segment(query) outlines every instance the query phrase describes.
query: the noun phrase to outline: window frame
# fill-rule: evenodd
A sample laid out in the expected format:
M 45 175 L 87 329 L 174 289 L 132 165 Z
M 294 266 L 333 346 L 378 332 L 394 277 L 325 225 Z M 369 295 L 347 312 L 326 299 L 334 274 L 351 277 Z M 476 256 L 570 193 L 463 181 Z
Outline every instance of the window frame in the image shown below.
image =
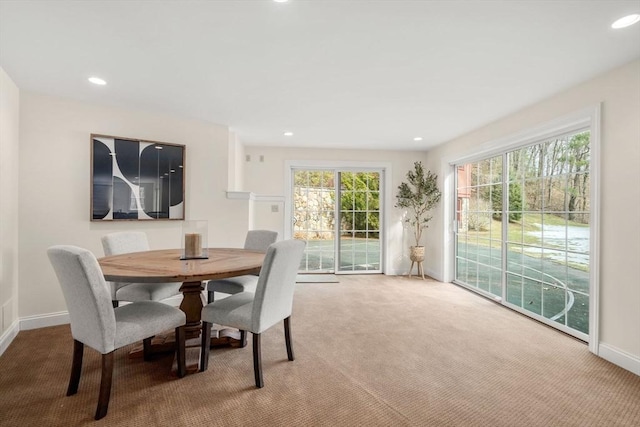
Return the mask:
M 455 277 L 455 264 L 456 196 L 456 181 L 457 165 L 474 162 L 538 143 L 542 143 L 554 137 L 587 129 L 590 133 L 590 198 L 591 202 L 590 239 L 589 249 L 590 253 L 589 300 L 589 323 L 588 342 L 589 350 L 596 355 L 599 353 L 599 312 L 600 232 L 600 191 L 601 103 L 594 105 L 522 131 L 497 139 L 488 141 L 478 145 L 459 156 L 443 159 L 443 168 L 447 171 L 445 179 L 444 218 L 449 225 L 445 230 L 445 258 L 444 262 L 445 280 L 453 282 Z

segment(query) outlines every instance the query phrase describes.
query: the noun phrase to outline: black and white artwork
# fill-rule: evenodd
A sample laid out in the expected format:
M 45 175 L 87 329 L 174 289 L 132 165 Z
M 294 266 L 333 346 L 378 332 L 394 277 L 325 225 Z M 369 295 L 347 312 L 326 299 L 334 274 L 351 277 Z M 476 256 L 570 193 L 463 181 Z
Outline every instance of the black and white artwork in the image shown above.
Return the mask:
M 177 220 L 184 220 L 184 173 L 185 145 L 154 142 L 101 135 L 91 135 L 92 168 L 91 199 L 91 221 L 110 220 L 154 220 L 158 219 Z

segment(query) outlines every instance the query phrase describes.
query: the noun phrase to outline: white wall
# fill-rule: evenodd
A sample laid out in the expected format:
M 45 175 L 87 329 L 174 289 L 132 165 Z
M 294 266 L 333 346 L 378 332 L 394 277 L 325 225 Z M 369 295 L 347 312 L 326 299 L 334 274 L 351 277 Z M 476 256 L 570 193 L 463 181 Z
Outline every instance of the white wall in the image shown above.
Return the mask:
M 388 244 L 386 248 L 390 255 L 389 264 L 385 270 L 389 274 L 407 274 L 410 266 L 408 255 L 408 247 L 413 244 L 411 235 L 406 232 L 402 219 L 402 211 L 394 208 L 396 191 L 401 181 L 406 180 L 406 174 L 416 160 L 425 160 L 425 153 L 413 151 L 352 150 L 288 148 L 280 147 L 251 147 L 247 146 L 244 153 L 252 159 L 245 163 L 245 171 L 244 190 L 255 193 L 259 196 L 275 196 L 273 200 L 255 201 L 254 228 L 264 228 L 273 229 L 284 235 L 284 204 L 276 199 L 284 200 L 285 195 L 285 161 L 352 162 L 356 164 L 373 163 L 389 163 L 391 167 L 391 203 L 387 212 L 389 216 L 389 227 L 387 231 Z M 279 211 L 275 213 L 271 212 L 271 207 L 275 205 L 279 206 Z M 427 258 L 432 254 L 427 253 Z
M 0 355 L 4 349 L 4 342 L 8 343 L 17 334 L 18 306 L 18 196 L 19 150 L 19 89 L 1 67 L 0 69 L 0 327 Z
M 89 212 L 90 180 L 90 134 L 95 133 L 152 140 L 186 145 L 186 219 L 205 219 L 209 221 L 209 244 L 213 246 L 242 246 L 247 228 L 246 212 L 238 216 L 238 210 L 247 210 L 236 201 L 226 199 L 228 163 L 229 132 L 226 127 L 199 121 L 182 119 L 164 115 L 104 107 L 24 92 L 21 97 L 20 112 L 19 255 L 20 263 L 19 275 L 20 281 L 19 318 L 65 311 L 66 307 L 61 291 L 46 255 L 46 249 L 53 244 L 70 244 L 88 248 L 99 257 L 103 255 L 100 239 L 102 235 L 112 231 L 137 229 L 147 232 L 151 246 L 155 248 L 179 247 L 182 221 L 152 221 L 90 222 Z
M 441 179 L 447 174 L 446 163 L 442 160 L 463 156 L 474 151 L 476 146 L 532 128 L 576 111 L 602 103 L 601 146 L 600 266 L 600 336 L 601 350 L 613 359 L 619 358 L 624 363 L 635 366 L 634 372 L 640 373 L 640 224 L 637 219 L 640 208 L 640 188 L 638 174 L 640 167 L 640 59 L 628 64 L 445 144 L 428 152 L 426 166 L 439 173 Z M 443 268 L 444 245 L 443 232 L 446 222 L 442 215 L 442 206 L 438 206 L 439 215 L 434 217 L 434 225 L 428 231 L 428 241 L 438 242 L 437 256 L 428 259 L 428 269 L 436 271 L 438 277 L 445 275 Z
M 237 136 L 235 132 L 231 131 L 229 132 L 228 153 L 228 181 L 227 190 L 232 191 L 240 191 L 243 186 L 244 147 Z

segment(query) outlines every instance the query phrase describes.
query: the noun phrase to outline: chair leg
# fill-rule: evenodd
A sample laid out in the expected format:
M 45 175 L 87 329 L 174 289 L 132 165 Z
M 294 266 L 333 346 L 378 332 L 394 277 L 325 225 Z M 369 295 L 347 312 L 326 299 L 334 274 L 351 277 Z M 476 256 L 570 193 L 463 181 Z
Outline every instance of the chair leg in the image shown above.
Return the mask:
M 185 326 L 181 326 L 176 328 L 175 327 L 176 346 L 177 344 L 176 354 L 178 373 L 178 378 L 183 378 L 186 374 L 186 364 L 185 341 Z
M 98 403 L 95 416 L 95 420 L 98 420 L 106 416 L 109 404 L 112 381 L 113 368 L 114 364 L 114 351 L 102 355 L 102 368 L 101 379 Z
M 214 300 L 214 291 L 208 291 L 208 303 L 212 303 Z
M 152 352 L 151 345 L 151 341 L 153 337 L 149 337 L 144 339 L 143 340 L 143 360 L 146 361 L 150 361 Z
M 112 300 L 112 304 L 113 308 L 117 308 L 119 305 L 119 301 L 115 300 Z
M 66 395 L 69 396 L 76 394 L 78 389 L 82 366 L 84 344 L 74 339 L 74 348 L 73 353 L 72 366 L 70 378 Z
M 211 335 L 211 323 L 205 322 L 203 320 L 202 324 L 201 343 L 200 366 L 200 372 L 206 371 L 208 367 L 209 355 L 210 351 Z
M 246 347 L 247 343 L 247 331 L 245 330 L 240 330 L 240 348 L 242 348 Z
M 285 339 L 287 351 L 288 358 L 289 362 L 294 360 L 294 355 L 292 347 L 291 335 L 290 324 L 290 316 L 284 319 L 284 325 Z
M 262 373 L 261 358 L 261 334 L 253 333 L 253 352 L 254 372 L 256 387 L 261 388 L 264 386 Z

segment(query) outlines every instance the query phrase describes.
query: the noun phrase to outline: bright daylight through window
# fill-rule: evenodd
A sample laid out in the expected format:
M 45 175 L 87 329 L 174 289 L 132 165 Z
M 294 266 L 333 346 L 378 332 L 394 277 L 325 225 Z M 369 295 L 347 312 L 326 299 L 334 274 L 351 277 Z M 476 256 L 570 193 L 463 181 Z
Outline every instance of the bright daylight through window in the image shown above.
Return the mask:
M 382 171 L 348 169 L 350 170 L 320 170 L 300 169 L 293 172 L 292 235 L 298 239 L 305 240 L 307 244 L 300 268 L 301 272 L 377 273 L 381 272 L 381 218 L 382 208 L 380 200 Z
M 590 133 L 587 129 L 548 139 L 544 141 L 475 162 L 456 165 L 457 174 L 456 195 L 457 202 L 456 215 L 457 232 L 456 245 L 456 281 L 500 301 L 505 305 L 544 321 L 578 337 L 587 340 L 589 330 L 590 248 Z

